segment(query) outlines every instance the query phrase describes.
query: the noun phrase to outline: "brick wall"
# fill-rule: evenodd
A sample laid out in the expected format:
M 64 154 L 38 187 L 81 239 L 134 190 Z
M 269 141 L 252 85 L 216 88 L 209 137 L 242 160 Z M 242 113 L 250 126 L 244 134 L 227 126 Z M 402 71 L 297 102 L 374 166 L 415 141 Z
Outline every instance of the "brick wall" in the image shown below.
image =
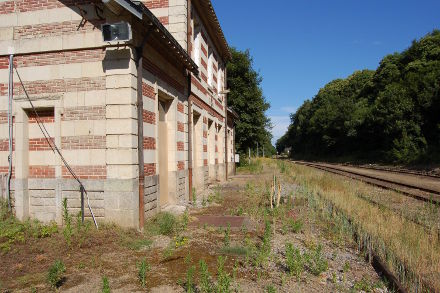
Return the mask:
M 184 170 L 185 166 L 185 162 L 183 161 L 178 161 L 177 164 L 177 170 L 182 171 L 180 170 Z
M 46 138 L 33 138 L 29 139 L 29 151 L 41 151 L 52 150 Z M 53 138 L 49 138 L 53 147 L 54 144 L 54 142 Z
M 84 135 L 86 136 L 76 136 L 62 137 L 61 140 L 61 148 L 64 149 L 68 150 L 83 149 L 105 149 L 106 147 L 106 137 L 104 136 Z
M 150 164 L 144 164 L 144 172 L 145 176 L 151 176 L 156 174 L 156 164 L 152 163 L 148 163 Z
M 104 106 L 79 106 L 81 107 L 77 107 L 65 108 L 63 114 L 62 119 L 63 121 L 80 120 L 103 120 L 105 119 L 106 111 L 106 107 Z
M 156 149 L 156 139 L 153 137 L 144 137 L 143 140 L 143 149 L 154 150 Z
M 16 12 L 22 12 L 20 13 L 26 12 L 40 10 L 59 8 L 67 6 L 82 5 L 93 3 L 98 3 L 102 0 L 16 0 L 14 1 L 7 1 L 0 3 L 0 14 L 6 14 Z
M 105 77 L 96 77 L 94 78 L 79 78 L 61 79 L 38 81 L 25 81 L 23 82 L 27 92 L 30 95 L 50 93 L 58 93 L 71 92 L 84 91 L 101 90 L 105 90 Z M 14 95 L 24 95 L 24 90 L 20 83 L 16 82 L 14 84 Z M 4 84 L 0 84 L 0 96 L 7 96 L 7 83 L 2 83 Z
M 166 8 L 169 7 L 169 0 L 148 0 L 146 1 L 142 1 L 146 7 L 147 6 L 150 9 L 162 8 Z
M 14 40 L 25 39 L 38 38 L 60 36 L 64 36 L 68 34 L 76 34 L 95 30 L 97 27 L 106 22 L 103 20 L 97 20 L 89 19 L 86 23 L 80 26 L 80 21 L 66 21 L 58 23 L 49 23 L 45 24 L 33 25 L 18 26 L 14 27 Z
M 105 56 L 105 50 L 101 49 L 87 49 L 89 50 L 66 51 L 46 53 L 34 54 L 14 57 L 14 65 L 19 68 L 24 67 L 44 66 L 51 65 L 69 64 L 102 61 Z M 5 56 L 6 57 L 0 57 L 0 69 L 7 69 L 9 66 L 9 57 Z
M 156 124 L 156 114 L 153 112 L 147 110 L 143 110 L 143 122 L 150 124 Z
M 81 179 L 106 179 L 107 166 L 71 166 L 75 174 Z M 69 171 L 68 171 L 67 167 L 63 166 L 62 167 L 62 177 L 65 178 L 73 178 Z
M 154 100 L 155 100 L 155 95 L 154 88 L 151 86 L 143 82 L 142 85 L 142 92 L 143 96 L 150 98 Z
M 184 151 L 184 142 L 182 141 L 178 141 L 177 144 L 177 151 Z
M 51 166 L 29 166 L 29 178 L 55 178 L 55 167 Z
M 184 132 L 184 124 L 183 122 L 179 122 L 178 120 L 177 125 L 177 130 L 180 132 Z

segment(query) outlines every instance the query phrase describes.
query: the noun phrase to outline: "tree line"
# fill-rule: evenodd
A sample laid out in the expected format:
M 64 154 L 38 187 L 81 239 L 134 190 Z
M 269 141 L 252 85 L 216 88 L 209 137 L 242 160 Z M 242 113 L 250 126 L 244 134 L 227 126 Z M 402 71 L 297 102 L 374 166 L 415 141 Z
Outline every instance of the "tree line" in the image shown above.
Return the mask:
M 292 157 L 303 159 L 315 159 L 339 161 L 347 161 L 351 160 L 367 162 L 402 163 L 419 163 L 440 162 L 440 30 L 435 30 L 418 40 L 413 41 L 410 47 L 402 52 L 385 56 L 376 70 L 364 70 L 355 72 L 347 78 L 334 80 L 325 85 L 312 100 L 306 100 L 296 112 L 291 115 L 291 123 L 286 133 L 277 141 L 276 148 L 280 152 L 291 146 Z

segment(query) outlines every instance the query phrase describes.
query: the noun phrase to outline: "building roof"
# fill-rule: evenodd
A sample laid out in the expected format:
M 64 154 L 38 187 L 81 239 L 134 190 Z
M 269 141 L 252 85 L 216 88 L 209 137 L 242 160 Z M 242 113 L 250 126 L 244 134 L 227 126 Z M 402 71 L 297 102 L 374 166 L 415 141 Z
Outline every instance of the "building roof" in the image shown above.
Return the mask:
M 203 21 L 207 27 L 208 33 L 210 34 L 211 38 L 218 49 L 221 56 L 223 60 L 227 61 L 232 58 L 230 50 L 219 21 L 213 7 L 211 0 L 192 0 L 193 5 L 196 7 L 199 12 L 199 16 Z
M 139 1 L 125 0 L 103 0 L 104 3 L 114 1 L 126 10 L 142 21 L 146 21 L 152 28 L 152 32 L 157 35 L 158 39 L 172 52 L 174 56 L 184 64 L 186 68 L 192 72 L 197 75 L 198 73 L 198 67 L 186 51 L 182 47 L 178 42 L 171 34 L 162 24 L 157 18 L 143 3 Z
M 233 108 L 228 107 L 227 109 L 228 113 L 228 117 L 232 117 L 231 116 L 235 119 L 233 120 L 239 120 L 239 116 L 237 112 L 232 109 Z

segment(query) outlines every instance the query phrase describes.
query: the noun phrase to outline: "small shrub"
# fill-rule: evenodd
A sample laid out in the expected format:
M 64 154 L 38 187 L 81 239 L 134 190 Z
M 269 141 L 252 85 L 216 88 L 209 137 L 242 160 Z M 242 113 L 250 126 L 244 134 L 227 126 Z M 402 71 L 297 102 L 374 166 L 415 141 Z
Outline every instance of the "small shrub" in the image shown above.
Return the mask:
M 189 252 L 185 258 L 185 264 L 189 265 L 188 266 L 188 268 L 186 276 L 186 283 L 184 284 L 186 288 L 186 292 L 188 293 L 192 293 L 195 292 L 194 277 L 195 270 L 195 266 L 193 265 L 191 265 L 192 260 L 190 255 Z
M 209 293 L 213 292 L 214 289 L 213 286 L 206 262 L 204 260 L 200 260 L 199 264 L 200 270 L 200 288 L 201 292 L 205 293 Z
M 63 201 L 63 218 L 64 224 L 63 235 L 65 239 L 68 246 L 69 248 L 71 245 L 73 232 L 72 225 L 72 218 L 68 211 L 67 206 L 67 198 L 64 198 Z
M 328 262 L 325 258 L 322 253 L 322 246 L 320 243 L 315 249 L 310 252 L 306 254 L 304 254 L 305 262 L 307 266 L 311 273 L 317 276 L 324 272 L 328 269 Z
M 66 269 L 64 263 L 60 260 L 56 260 L 52 266 L 50 267 L 48 272 L 47 279 L 48 283 L 54 288 L 57 288 L 61 283 L 63 279 L 63 273 L 64 275 Z
M 293 247 L 292 243 L 287 243 L 286 246 L 286 265 L 289 271 L 290 275 L 292 275 L 299 279 L 304 269 L 304 265 L 303 258 L 299 250 L 299 249 Z
M 182 231 L 185 231 L 187 229 L 189 222 L 189 215 L 187 210 L 185 210 L 184 214 L 182 216 Z
M 174 253 L 175 246 L 174 244 L 173 246 L 171 241 L 170 243 L 163 252 L 162 255 L 163 260 L 170 258 Z
M 194 278 L 195 266 L 191 265 L 188 269 L 186 279 L 186 291 L 187 293 L 191 293 L 195 292 L 194 287 Z
M 145 288 L 146 286 L 146 273 L 150 270 L 150 266 L 147 262 L 145 257 L 142 261 L 137 264 L 138 270 L 138 279 L 142 287 Z
M 218 274 L 217 284 L 215 292 L 220 293 L 226 293 L 231 292 L 231 287 L 230 289 L 231 282 L 231 278 L 229 274 L 224 271 L 224 266 L 227 259 L 226 257 L 220 256 L 219 255 L 217 262 L 217 276 Z
M 228 223 L 228 225 L 226 229 L 224 229 L 224 247 L 229 247 L 230 245 L 230 223 Z
M 177 226 L 177 221 L 176 217 L 172 214 L 167 212 L 163 212 L 158 214 L 155 220 L 156 228 L 158 234 L 166 235 L 170 235 L 175 232 L 176 224 Z
M 101 292 L 104 293 L 109 293 L 111 292 L 110 287 L 109 281 L 107 277 L 105 276 L 103 276 L 102 279 L 102 288 Z
M 303 222 L 299 219 L 297 220 L 293 220 L 295 219 L 290 218 L 288 223 L 289 225 L 290 231 L 294 232 L 292 233 L 297 233 L 301 231 L 303 226 Z
M 174 236 L 175 246 L 176 249 L 182 247 L 186 245 L 188 241 L 188 238 L 183 236 L 176 236 L 175 238 Z
M 52 222 L 47 225 L 44 225 L 39 222 L 40 221 L 34 220 L 32 224 L 30 224 L 30 228 L 32 231 L 32 236 L 36 238 L 44 238 L 49 237 L 58 232 L 58 227 L 56 223 L 57 222 Z
M 79 211 L 76 218 L 76 230 L 75 232 L 78 243 L 78 247 L 81 247 L 85 241 L 86 237 L 87 238 L 89 230 L 90 230 L 91 223 L 88 221 L 86 221 L 82 222 L 82 213 L 83 212 Z

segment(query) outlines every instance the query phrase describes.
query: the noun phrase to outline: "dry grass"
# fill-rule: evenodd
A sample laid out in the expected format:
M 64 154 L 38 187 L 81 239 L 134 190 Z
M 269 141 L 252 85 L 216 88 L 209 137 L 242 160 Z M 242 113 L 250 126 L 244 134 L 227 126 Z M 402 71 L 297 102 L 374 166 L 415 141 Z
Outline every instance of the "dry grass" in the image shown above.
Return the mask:
M 361 237 L 360 241 L 373 249 L 399 278 L 411 292 L 422 292 L 430 289 L 440 293 L 440 246 L 438 234 L 427 231 L 422 227 L 407 219 L 391 209 L 385 209 L 357 196 L 356 194 L 370 194 L 377 193 L 377 189 L 360 182 L 351 180 L 308 167 L 288 163 L 289 167 L 283 172 L 286 176 L 286 180 L 291 180 L 303 187 L 305 193 L 320 201 L 319 208 L 327 210 L 329 206 L 340 211 L 351 221 L 351 225 L 357 229 L 357 235 Z

